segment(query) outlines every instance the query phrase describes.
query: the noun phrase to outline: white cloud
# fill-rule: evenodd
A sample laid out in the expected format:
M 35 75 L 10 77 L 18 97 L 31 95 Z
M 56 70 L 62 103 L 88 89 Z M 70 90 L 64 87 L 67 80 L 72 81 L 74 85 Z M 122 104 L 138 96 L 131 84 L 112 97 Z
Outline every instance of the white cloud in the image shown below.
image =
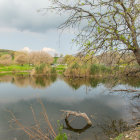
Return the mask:
M 57 52 L 55 51 L 57 50 L 50 48 L 45 47 L 41 50 L 48 53 L 52 55 L 53 55 Z
M 30 52 L 32 50 L 28 47 L 25 47 L 21 50 L 23 51 Z
M 56 53 L 56 50 L 51 48 L 46 48 L 46 47 L 42 49 L 42 51 L 49 52 Z

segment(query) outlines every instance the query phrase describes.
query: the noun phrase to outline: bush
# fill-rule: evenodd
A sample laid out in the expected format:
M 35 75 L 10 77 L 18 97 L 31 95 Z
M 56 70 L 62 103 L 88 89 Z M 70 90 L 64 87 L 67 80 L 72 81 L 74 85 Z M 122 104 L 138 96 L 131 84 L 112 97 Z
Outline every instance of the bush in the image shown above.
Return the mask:
M 99 68 L 96 64 L 92 64 L 90 67 L 90 74 L 93 75 L 97 73 L 98 71 L 99 73 Z
M 65 76 L 72 77 L 86 77 L 91 76 L 97 74 L 97 75 L 102 74 L 106 74 L 112 71 L 111 70 L 111 69 L 103 65 L 101 65 L 93 64 L 89 66 L 85 64 L 81 65 L 80 65 L 76 63 L 75 62 L 72 66 L 67 69 L 66 70 L 64 73 Z
M 89 76 L 89 70 L 87 66 L 88 65 L 79 65 L 78 63 L 74 63 L 74 64 L 69 67 L 69 68 L 65 70 L 64 75 L 70 77 L 85 77 Z
M 80 68 L 80 65 L 79 64 L 75 62 L 71 67 L 71 69 L 76 69 Z
M 90 74 L 92 75 L 100 73 L 106 73 L 111 72 L 111 69 L 103 65 L 92 64 L 90 67 Z
M 39 73 L 43 73 L 43 71 L 46 66 L 45 64 L 41 64 L 41 65 L 35 67 L 35 69 L 36 73 L 41 74 Z
M 32 75 L 36 74 L 45 75 L 49 75 L 56 74 L 56 69 L 50 66 L 45 64 L 41 64 L 41 65 L 35 67 L 35 70 L 33 70 Z

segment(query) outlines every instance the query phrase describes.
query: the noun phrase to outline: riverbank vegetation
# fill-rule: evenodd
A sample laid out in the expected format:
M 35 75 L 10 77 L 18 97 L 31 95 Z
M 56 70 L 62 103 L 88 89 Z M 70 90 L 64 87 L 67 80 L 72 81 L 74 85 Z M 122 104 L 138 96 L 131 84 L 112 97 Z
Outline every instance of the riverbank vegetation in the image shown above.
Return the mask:
M 31 75 L 44 75 L 48 76 L 56 74 L 56 69 L 55 68 L 50 66 L 51 65 L 42 64 L 41 65 L 34 67 L 36 68 L 32 70 Z
M 66 70 L 64 73 L 64 76 L 73 77 L 80 77 L 78 78 L 83 77 L 89 77 L 97 75 L 95 76 L 101 76 L 106 75 L 106 77 L 109 73 L 111 76 L 111 70 L 112 72 L 111 68 L 107 67 L 103 65 L 94 64 L 88 65 L 85 64 L 81 65 L 77 64 L 79 63 L 75 63 L 71 65 Z
M 85 56 L 81 54 L 77 54 L 76 56 L 68 55 L 66 55 L 63 59 L 62 63 L 67 65 L 68 68 L 65 70 L 64 75 L 70 77 L 81 77 L 98 76 L 96 75 L 100 76 L 115 75 L 113 74 L 121 75 L 125 76 L 138 74 L 139 76 L 140 68 L 135 59 L 135 58 L 132 53 L 126 55 L 121 58 L 121 54 L 117 53 L 116 54 L 110 51 L 110 52 L 95 56 L 91 55 L 87 55 Z
M 81 53 L 79 53 L 75 55 L 66 55 L 63 57 L 54 57 L 54 58 L 46 52 L 41 52 L 43 51 L 37 52 L 27 52 L 23 51 L 17 52 L 12 51 L 12 55 L 7 53 L 0 56 L 0 74 L 17 73 L 28 73 L 34 75 L 43 75 L 62 74 L 67 77 L 77 77 L 77 78 L 97 76 L 106 76 L 110 75 L 110 76 L 114 75 L 133 76 L 139 76 L 140 74 L 140 68 L 133 54 L 131 53 L 125 55 L 124 54 L 122 58 L 121 55 L 118 51 L 118 53 L 112 51 L 98 55 L 85 55 Z

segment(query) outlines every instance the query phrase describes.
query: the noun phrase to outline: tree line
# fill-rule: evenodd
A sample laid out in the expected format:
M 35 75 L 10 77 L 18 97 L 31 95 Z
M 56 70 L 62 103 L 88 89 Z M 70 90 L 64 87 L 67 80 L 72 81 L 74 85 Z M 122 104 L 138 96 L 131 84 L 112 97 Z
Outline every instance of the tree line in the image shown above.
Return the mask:
M 4 54 L 0 56 L 0 65 L 10 65 L 15 64 L 22 65 L 26 64 L 33 65 L 39 65 L 43 63 L 48 64 L 54 63 L 53 62 L 53 57 L 49 54 L 47 52 L 41 51 L 34 51 L 30 52 L 22 51 L 15 51 L 13 55 L 9 54 Z

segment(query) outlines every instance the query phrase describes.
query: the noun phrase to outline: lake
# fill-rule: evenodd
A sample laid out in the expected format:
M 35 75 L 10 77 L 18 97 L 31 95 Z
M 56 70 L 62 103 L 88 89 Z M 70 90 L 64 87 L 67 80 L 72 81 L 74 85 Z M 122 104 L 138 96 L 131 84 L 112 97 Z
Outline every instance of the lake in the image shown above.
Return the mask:
M 38 119 L 43 121 L 41 113 L 42 109 L 38 99 L 41 99 L 47 111 L 48 117 L 54 128 L 57 132 L 57 119 L 64 125 L 64 132 L 66 132 L 70 139 L 75 140 L 108 140 L 110 136 L 111 138 L 126 130 L 140 118 L 140 99 L 137 92 L 112 91 L 114 90 L 125 89 L 129 89 L 140 90 L 140 79 L 136 78 L 126 78 L 122 79 L 104 78 L 98 77 L 87 79 L 78 79 L 66 78 L 62 76 L 41 77 L 25 75 L 4 75 L 0 77 L 0 140 L 27 140 L 28 136 L 22 131 L 18 129 L 16 125 L 11 122 L 12 118 L 8 110 L 12 111 L 19 120 L 21 122 L 26 126 L 31 126 L 34 124 L 32 112 L 30 108 L 32 106 L 35 112 Z M 71 127 L 69 127 L 65 120 L 62 110 L 68 110 L 84 112 L 88 115 L 92 122 L 92 127 L 84 127 L 86 124 L 85 120 L 81 118 L 75 118 L 71 123 Z M 42 127 L 45 127 L 45 123 L 42 123 Z

